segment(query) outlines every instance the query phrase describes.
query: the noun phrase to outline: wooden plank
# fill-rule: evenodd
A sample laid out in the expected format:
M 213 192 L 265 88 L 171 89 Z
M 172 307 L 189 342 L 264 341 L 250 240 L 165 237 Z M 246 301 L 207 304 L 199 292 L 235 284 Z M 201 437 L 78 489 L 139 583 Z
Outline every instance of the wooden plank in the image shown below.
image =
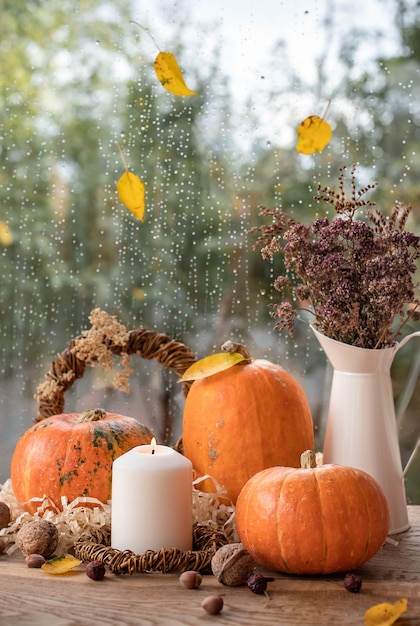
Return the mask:
M 374 558 L 359 570 L 364 581 L 360 594 L 348 593 L 343 586 L 343 574 L 321 577 L 303 577 L 274 574 L 275 580 L 268 585 L 268 597 L 253 594 L 246 587 L 228 588 L 219 584 L 213 576 L 205 576 L 201 588 L 189 591 L 180 585 L 176 574 L 165 575 L 159 574 L 116 576 L 108 573 L 103 581 L 93 582 L 84 573 L 84 568 L 62 576 L 51 576 L 40 570 L 27 568 L 20 553 L 0 557 L 0 625 L 39 626 L 52 623 L 56 626 L 109 625 L 135 626 L 151 625 L 186 626 L 215 623 L 223 625 L 268 626 L 300 626 L 304 623 L 315 626 L 363 624 L 363 612 L 373 604 L 385 601 L 393 602 L 402 597 L 408 598 L 408 611 L 401 623 L 408 626 L 420 623 L 420 586 L 419 582 L 420 544 L 420 507 L 409 507 L 411 529 L 397 538 L 398 543 L 388 542 Z M 225 606 L 220 616 L 208 616 L 201 607 L 202 598 L 215 593 L 223 595 Z

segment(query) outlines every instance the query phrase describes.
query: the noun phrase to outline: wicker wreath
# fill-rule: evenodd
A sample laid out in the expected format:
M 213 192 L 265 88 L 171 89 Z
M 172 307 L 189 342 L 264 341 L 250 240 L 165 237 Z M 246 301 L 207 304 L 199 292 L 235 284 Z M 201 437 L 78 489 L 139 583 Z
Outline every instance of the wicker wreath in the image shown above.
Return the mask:
M 148 360 L 156 359 L 162 367 L 173 369 L 180 377 L 196 360 L 195 354 L 183 343 L 172 339 L 164 334 L 143 328 L 128 331 L 128 339 L 124 345 L 114 343 L 112 339 L 104 336 L 103 342 L 111 352 L 117 356 L 125 355 L 136 355 Z M 85 361 L 74 354 L 74 349 L 81 336 L 71 340 L 66 348 L 52 363 L 50 369 L 45 378 L 54 383 L 54 393 L 48 392 L 42 392 L 37 395 L 39 406 L 36 421 L 40 421 L 44 418 L 62 413 L 65 405 L 64 393 L 72 386 L 75 381 L 83 376 L 87 365 Z M 187 395 L 191 382 L 183 382 L 183 393 Z
M 229 543 L 226 537 L 222 531 L 213 529 L 202 524 L 196 524 L 193 528 L 193 549 L 189 551 L 182 551 L 176 548 L 154 551 L 150 550 L 139 556 L 129 550 L 118 550 L 109 546 L 110 538 L 110 531 L 95 530 L 83 533 L 75 544 L 75 556 L 84 561 L 98 560 L 108 567 L 113 574 L 128 574 L 154 572 L 167 573 L 193 570 L 206 573 L 211 571 L 211 560 L 213 556 L 220 547 Z
M 220 530 L 201 524 L 196 524 L 193 528 L 193 549 L 188 552 L 175 548 L 156 551 L 151 550 L 139 556 L 128 550 L 121 551 L 110 547 L 110 529 L 106 529 L 87 531 L 80 536 L 75 545 L 75 554 L 84 561 L 100 560 L 115 574 L 158 571 L 163 573 L 193 569 L 204 572 L 209 571 L 212 557 L 218 548 L 229 542 L 225 534 Z M 196 360 L 196 356 L 188 347 L 164 334 L 141 328 L 128 332 L 126 342 L 122 345 L 108 335 L 103 337 L 103 343 L 115 356 L 136 355 L 148 360 L 156 359 L 162 367 L 173 369 L 180 377 Z M 83 359 L 76 356 L 74 348 L 83 336 L 71 340 L 66 348 L 52 363 L 44 379 L 52 383 L 45 392 L 41 391 L 36 395 L 39 404 L 37 416 L 34 421 L 38 422 L 50 416 L 63 413 L 65 404 L 64 393 L 84 374 L 87 364 Z M 183 395 L 187 395 L 191 383 L 186 381 L 183 385 Z M 183 452 L 181 439 L 175 446 L 178 451 Z

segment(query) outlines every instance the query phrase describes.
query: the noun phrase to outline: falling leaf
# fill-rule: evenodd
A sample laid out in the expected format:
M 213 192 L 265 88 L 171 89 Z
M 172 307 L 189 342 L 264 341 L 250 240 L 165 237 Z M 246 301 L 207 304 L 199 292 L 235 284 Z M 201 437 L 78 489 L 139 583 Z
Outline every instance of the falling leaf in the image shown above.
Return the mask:
M 180 382 L 202 379 L 223 371 L 247 359 L 241 354 L 236 352 L 234 353 L 218 353 L 204 358 L 196 362 L 186 370 L 180 379 Z
M 13 242 L 13 237 L 11 232 L 8 226 L 4 221 L 0 221 L 0 244 L 6 247 L 10 246 Z
M 65 555 L 67 556 L 53 558 L 47 561 L 40 567 L 49 574 L 62 574 L 66 573 L 70 571 L 82 563 L 82 561 L 70 555 Z
M 119 180 L 117 184 L 117 188 L 120 201 L 142 222 L 145 209 L 145 198 L 144 200 L 145 190 L 144 185 L 140 178 L 133 173 L 128 171 L 126 171 Z
M 391 626 L 401 615 L 407 611 L 407 599 L 403 598 L 393 604 L 387 603 L 382 603 L 372 606 L 365 612 L 364 619 L 366 626 Z
M 135 287 L 132 292 L 133 298 L 136 300 L 142 300 L 144 299 L 146 295 L 144 290 L 143 289 L 139 287 Z
M 154 63 L 154 68 L 159 81 L 166 90 L 175 95 L 180 96 L 199 95 L 198 93 L 189 89 L 186 84 L 180 68 L 174 55 L 169 52 L 159 52 Z
M 297 129 L 298 137 L 298 142 L 296 148 L 299 153 L 306 154 L 311 154 L 322 151 L 330 141 L 332 134 L 331 126 L 324 120 L 316 116 L 311 116 L 303 120 Z

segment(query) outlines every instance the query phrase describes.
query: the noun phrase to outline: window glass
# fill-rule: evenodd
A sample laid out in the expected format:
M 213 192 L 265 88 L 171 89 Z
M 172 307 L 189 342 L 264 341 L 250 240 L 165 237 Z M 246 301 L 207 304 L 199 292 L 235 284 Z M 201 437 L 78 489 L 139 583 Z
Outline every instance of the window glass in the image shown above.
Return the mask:
M 24 6 L 3 2 L 1 43 L 0 245 L 1 265 L 0 302 L 0 481 L 8 478 L 10 458 L 17 438 L 32 423 L 38 409 L 34 394 L 57 354 L 90 325 L 89 313 L 97 307 L 113 315 L 129 329 L 146 327 L 182 341 L 201 357 L 218 350 L 227 338 L 245 343 L 253 354 L 280 363 L 302 383 L 311 402 L 319 450 L 322 446 L 331 371 L 304 323 L 293 336 L 276 332 L 269 305 L 277 300 L 273 282 L 282 267 L 262 261 L 247 230 L 258 223 L 258 206 L 281 207 L 306 222 L 331 210 L 313 200 L 318 182 L 335 187 L 340 166 L 357 163 L 360 186 L 378 180 L 375 201 L 389 212 L 396 200 L 413 204 L 409 229 L 419 233 L 420 101 L 420 10 L 416 0 L 293 0 L 192 1 L 88 0 L 45 3 L 29 0 Z M 115 390 L 109 373 L 90 368 L 66 394 L 66 412 L 99 406 L 133 416 L 155 428 L 161 440 L 173 443 L 180 434 L 183 397 L 175 375 L 155 363 L 134 358 L 130 395 Z M 394 365 L 395 394 L 402 408 L 399 425 L 403 460 L 408 460 L 419 434 L 415 416 L 419 400 L 418 385 L 404 395 L 405 384 L 412 371 L 419 346 L 408 346 Z M 301 121 L 311 115 L 323 116 L 333 129 L 332 139 L 322 152 L 307 156 L 296 152 L 296 130 Z M 153 65 L 159 51 L 174 53 L 187 85 L 197 96 L 173 96 L 158 81 Z M 145 215 L 142 223 L 119 200 L 115 186 L 127 167 L 145 183 Z M 407 476 L 410 501 L 420 501 L 415 460 Z

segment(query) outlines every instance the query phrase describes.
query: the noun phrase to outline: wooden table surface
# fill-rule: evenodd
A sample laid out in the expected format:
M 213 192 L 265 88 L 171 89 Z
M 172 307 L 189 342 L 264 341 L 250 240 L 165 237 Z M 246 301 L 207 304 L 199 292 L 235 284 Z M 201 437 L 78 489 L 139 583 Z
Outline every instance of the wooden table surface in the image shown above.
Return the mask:
M 359 570 L 363 580 L 361 592 L 357 594 L 346 591 L 343 586 L 343 575 L 315 577 L 303 577 L 274 574 L 275 580 L 268 584 L 268 597 L 253 594 L 246 586 L 233 588 L 221 586 L 212 575 L 205 576 L 199 589 L 189 590 L 180 586 L 177 574 L 139 574 L 120 576 L 108 573 L 102 581 L 93 581 L 86 576 L 83 565 L 69 574 L 52 576 L 39 569 L 31 569 L 27 567 L 20 552 L 0 556 L 0 624 L 25 626 L 138 625 L 188 626 L 198 624 L 265 626 L 281 625 L 288 626 L 364 625 L 364 611 L 375 603 L 394 602 L 401 598 L 408 598 L 408 610 L 397 623 L 403 626 L 420 625 L 420 506 L 409 507 L 411 527 L 406 533 L 393 537 L 398 543 L 387 541 L 381 551 Z M 224 607 L 220 615 L 208 616 L 201 607 L 201 600 L 211 594 L 223 595 Z

